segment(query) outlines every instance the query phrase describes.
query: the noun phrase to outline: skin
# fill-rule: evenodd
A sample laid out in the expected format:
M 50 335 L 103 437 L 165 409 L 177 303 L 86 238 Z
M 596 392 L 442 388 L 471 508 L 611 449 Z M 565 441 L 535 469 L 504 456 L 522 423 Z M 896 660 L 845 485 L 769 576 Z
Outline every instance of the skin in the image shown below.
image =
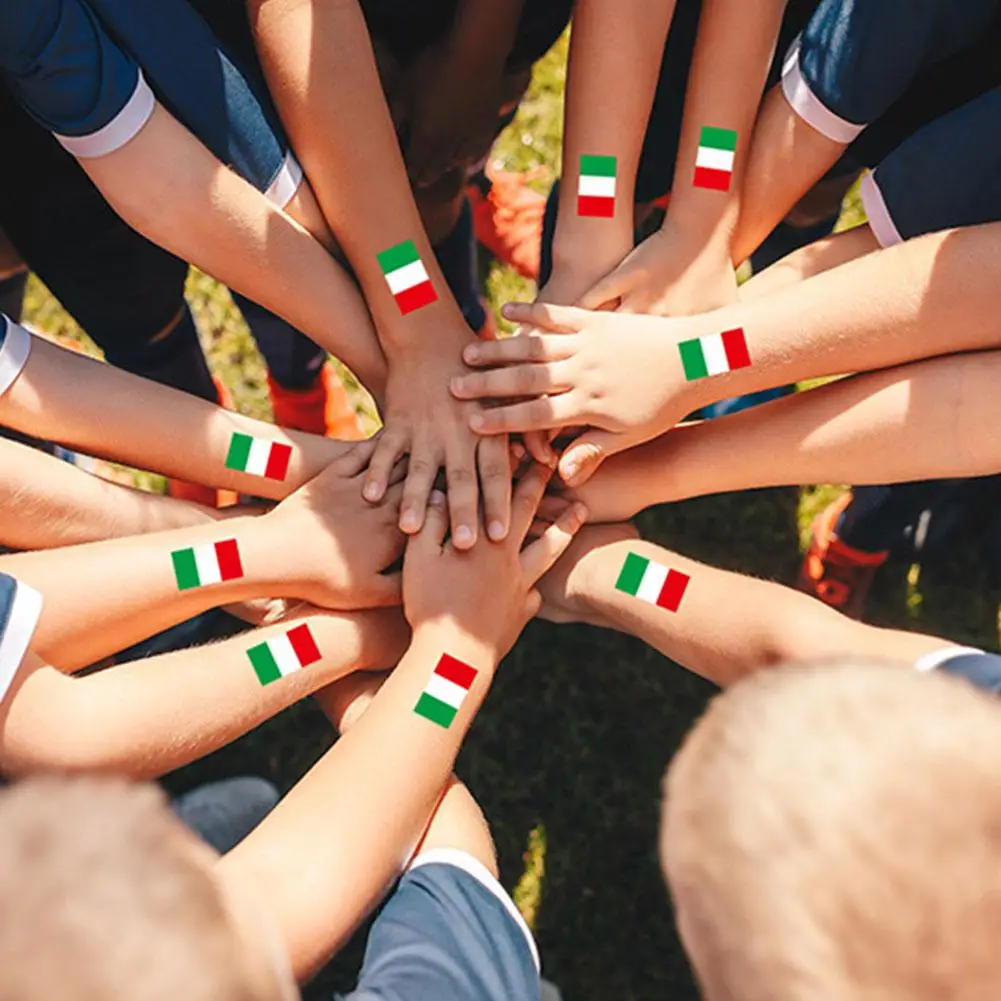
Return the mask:
M 690 412 L 719 400 L 810 378 L 873 370 L 936 355 L 989 348 L 999 343 L 995 312 L 997 275 L 1001 273 L 999 223 L 931 234 L 857 259 L 782 291 L 697 317 L 665 319 L 542 306 L 511 305 L 505 315 L 556 332 L 476 345 L 464 353 L 467 364 L 492 370 L 453 380 L 452 392 L 465 399 L 521 398 L 476 415 L 473 426 L 482 434 L 528 431 L 578 424 L 594 427 L 570 446 L 560 461 L 560 474 L 572 487 L 582 485 L 606 457 L 664 433 Z M 738 328 L 744 331 L 752 364 L 722 375 L 687 381 L 678 348 L 680 342 Z
M 383 434 L 366 478 L 365 497 L 379 503 L 399 457 L 410 455 L 399 525 L 407 534 L 419 531 L 439 468 L 445 470 L 450 502 L 452 535 L 458 548 L 472 548 L 480 528 L 477 507 L 481 492 L 488 535 L 501 540 L 509 527 L 510 487 L 506 442 L 482 442 L 468 427 L 469 408 L 443 391 L 451 376 L 462 372 L 461 350 L 475 339 L 445 283 L 418 212 L 381 85 L 368 32 L 357 0 L 250 0 L 250 19 L 263 67 L 288 133 L 315 190 L 323 215 L 355 270 L 389 366 Z M 378 264 L 377 254 L 406 240 L 412 240 L 439 296 L 436 302 L 402 317 Z
M 67 671 L 85 666 L 210 608 L 257 598 L 289 597 L 337 610 L 396 604 L 400 599 L 400 577 L 380 573 L 402 553 L 403 539 L 396 526 L 396 506 L 403 488 L 397 482 L 379 507 L 366 504 L 360 497 L 360 478 L 373 445 L 363 442 L 267 514 L 158 533 L 37 552 L 0 556 L 0 568 L 37 589 L 45 596 L 45 607 L 36 634 L 34 652 Z M 179 592 L 170 555 L 172 551 L 231 538 L 237 539 L 244 576 L 227 582 Z

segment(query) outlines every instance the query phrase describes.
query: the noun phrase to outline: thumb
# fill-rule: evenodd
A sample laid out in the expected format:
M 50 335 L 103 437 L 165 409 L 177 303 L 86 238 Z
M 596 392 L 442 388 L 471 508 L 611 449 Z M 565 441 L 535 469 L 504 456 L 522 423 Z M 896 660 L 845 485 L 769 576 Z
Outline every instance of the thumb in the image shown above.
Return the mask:
M 505 319 L 532 328 L 536 328 L 559 333 L 574 333 L 580 330 L 586 318 L 586 312 L 572 307 L 550 305 L 542 302 L 529 303 L 519 302 L 511 302 L 504 305 L 502 313 Z
M 577 305 L 586 310 L 616 310 L 623 299 L 630 291 L 632 284 L 632 274 L 627 266 L 617 268 L 600 280 L 585 293 L 578 301 Z
M 561 477 L 568 486 L 577 487 L 586 482 L 594 473 L 603 461 L 611 455 L 630 446 L 622 435 L 600 430 L 591 430 L 574 440 L 563 453 L 560 459 L 558 470 Z

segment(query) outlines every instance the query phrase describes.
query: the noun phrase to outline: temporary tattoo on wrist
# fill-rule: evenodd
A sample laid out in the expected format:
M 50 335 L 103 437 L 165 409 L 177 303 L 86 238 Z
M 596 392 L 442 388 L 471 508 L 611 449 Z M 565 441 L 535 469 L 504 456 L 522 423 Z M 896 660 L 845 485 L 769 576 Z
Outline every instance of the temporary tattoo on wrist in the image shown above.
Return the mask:
M 702 127 L 693 181 L 693 186 L 725 192 L 729 191 L 732 177 L 737 139 L 737 131 L 711 127 Z
M 171 556 L 177 584 L 179 590 L 187 590 L 242 578 L 244 573 L 236 539 L 229 539 L 214 543 L 209 543 L 172 552 Z
M 438 296 L 413 241 L 409 240 L 376 255 L 390 290 L 403 316 L 422 307 L 437 301 Z
M 616 189 L 616 157 L 600 155 L 581 155 L 578 183 L 578 215 L 583 217 L 614 218 Z
M 719 333 L 679 342 L 678 346 L 687 382 L 703 378 L 727 373 L 736 369 L 745 368 L 751 365 L 744 332 L 741 327 Z
M 321 659 L 321 653 L 307 624 L 303 623 L 278 636 L 249 648 L 247 653 L 258 679 L 262 685 L 268 685 L 315 663 Z
M 278 481 L 284 481 L 288 471 L 293 450 L 289 444 L 271 441 L 235 431 L 232 436 L 225 464 L 227 468 Z
M 449 728 L 462 704 L 478 673 L 475 668 L 447 654 L 443 654 L 434 670 L 415 707 L 414 712 L 444 728 Z
M 690 580 L 689 575 L 654 562 L 636 553 L 630 552 L 626 558 L 616 583 L 616 589 L 649 603 L 673 612 L 677 612 Z

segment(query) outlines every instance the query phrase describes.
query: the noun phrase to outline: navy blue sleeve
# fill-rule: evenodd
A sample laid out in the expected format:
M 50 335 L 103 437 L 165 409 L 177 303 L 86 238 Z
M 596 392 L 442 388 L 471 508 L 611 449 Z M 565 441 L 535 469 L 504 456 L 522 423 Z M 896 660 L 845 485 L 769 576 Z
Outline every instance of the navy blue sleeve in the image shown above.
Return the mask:
M 996 654 L 963 652 L 940 662 L 937 666 L 938 670 L 963 678 L 979 688 L 995 694 L 1001 694 L 1001 656 Z
M 101 155 L 121 146 L 123 133 L 130 139 L 152 113 L 152 96 L 142 90 L 142 78 L 136 62 L 111 39 L 90 7 L 82 0 L 3 0 L 3 15 L 0 19 L 0 71 L 12 92 L 38 122 L 58 137 L 68 139 L 71 153 L 74 140 L 82 143 L 80 155 Z
M 25 656 L 41 613 L 42 599 L 38 592 L 8 575 L 0 573 L 0 703 L 4 699 Z
M 792 106 L 805 120 L 834 141 L 851 142 L 866 124 L 875 121 L 900 98 L 922 70 L 974 42 L 999 10 L 996 0 L 821 0 L 783 70 L 783 89 Z
M 973 225 L 1001 220 L 1001 90 L 1001 86 L 925 126 L 894 150 L 862 184 L 863 201 L 872 229 L 882 245 L 886 246 L 915 236 L 952 227 Z
M 422 858 L 402 879 L 371 930 L 358 987 L 343 1001 L 539 1001 L 541 988 L 535 948 L 530 933 L 505 892 L 477 861 L 460 852 L 435 851 Z

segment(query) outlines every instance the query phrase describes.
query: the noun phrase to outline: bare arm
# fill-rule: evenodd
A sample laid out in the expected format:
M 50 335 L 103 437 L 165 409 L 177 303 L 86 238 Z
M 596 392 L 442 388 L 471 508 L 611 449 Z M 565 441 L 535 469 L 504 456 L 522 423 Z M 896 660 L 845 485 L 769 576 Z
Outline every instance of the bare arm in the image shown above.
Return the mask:
M 199 525 L 220 519 L 221 512 L 192 503 L 133 489 L 93 476 L 33 448 L 0 437 L 0 544 L 16 549 L 38 549 L 72 545 L 104 539 Z
M 635 635 L 691 671 L 724 687 L 757 670 L 789 662 L 849 656 L 911 664 L 924 655 L 949 645 L 949 641 L 915 633 L 873 627 L 851 619 L 808 596 L 781 585 L 710 567 L 640 539 L 605 541 L 622 532 L 617 526 L 585 530 L 561 563 L 542 584 L 546 607 L 559 607 L 575 618 Z M 641 600 L 616 586 L 630 553 L 690 578 L 675 612 Z
M 34 337 L 28 362 L 9 391 L 0 397 L 0 422 L 16 430 L 78 449 L 83 452 L 168 475 L 279 500 L 345 453 L 351 445 L 300 432 L 280 429 L 134 375 Z M 286 468 L 272 467 L 272 475 L 265 475 L 268 466 L 255 466 L 262 474 L 251 474 L 226 465 L 235 434 L 290 449 Z
M 309 232 L 269 202 L 261 192 L 226 168 L 159 104 L 142 130 L 123 148 L 80 163 L 117 213 L 142 234 L 268 308 L 342 359 L 378 397 L 385 389 L 385 362 L 362 298 L 346 273 Z
M 7 773 L 25 774 L 41 770 L 114 772 L 139 779 L 156 777 L 218 749 L 305 696 L 351 671 L 385 667 L 395 662 L 406 645 L 407 630 L 399 610 L 382 610 L 350 613 L 312 613 L 210 645 L 117 666 L 80 678 L 69 677 L 37 660 L 22 676 L 6 701 L 0 725 L 0 762 Z M 305 626 L 320 658 L 308 662 L 301 670 L 263 685 L 247 652 Z

